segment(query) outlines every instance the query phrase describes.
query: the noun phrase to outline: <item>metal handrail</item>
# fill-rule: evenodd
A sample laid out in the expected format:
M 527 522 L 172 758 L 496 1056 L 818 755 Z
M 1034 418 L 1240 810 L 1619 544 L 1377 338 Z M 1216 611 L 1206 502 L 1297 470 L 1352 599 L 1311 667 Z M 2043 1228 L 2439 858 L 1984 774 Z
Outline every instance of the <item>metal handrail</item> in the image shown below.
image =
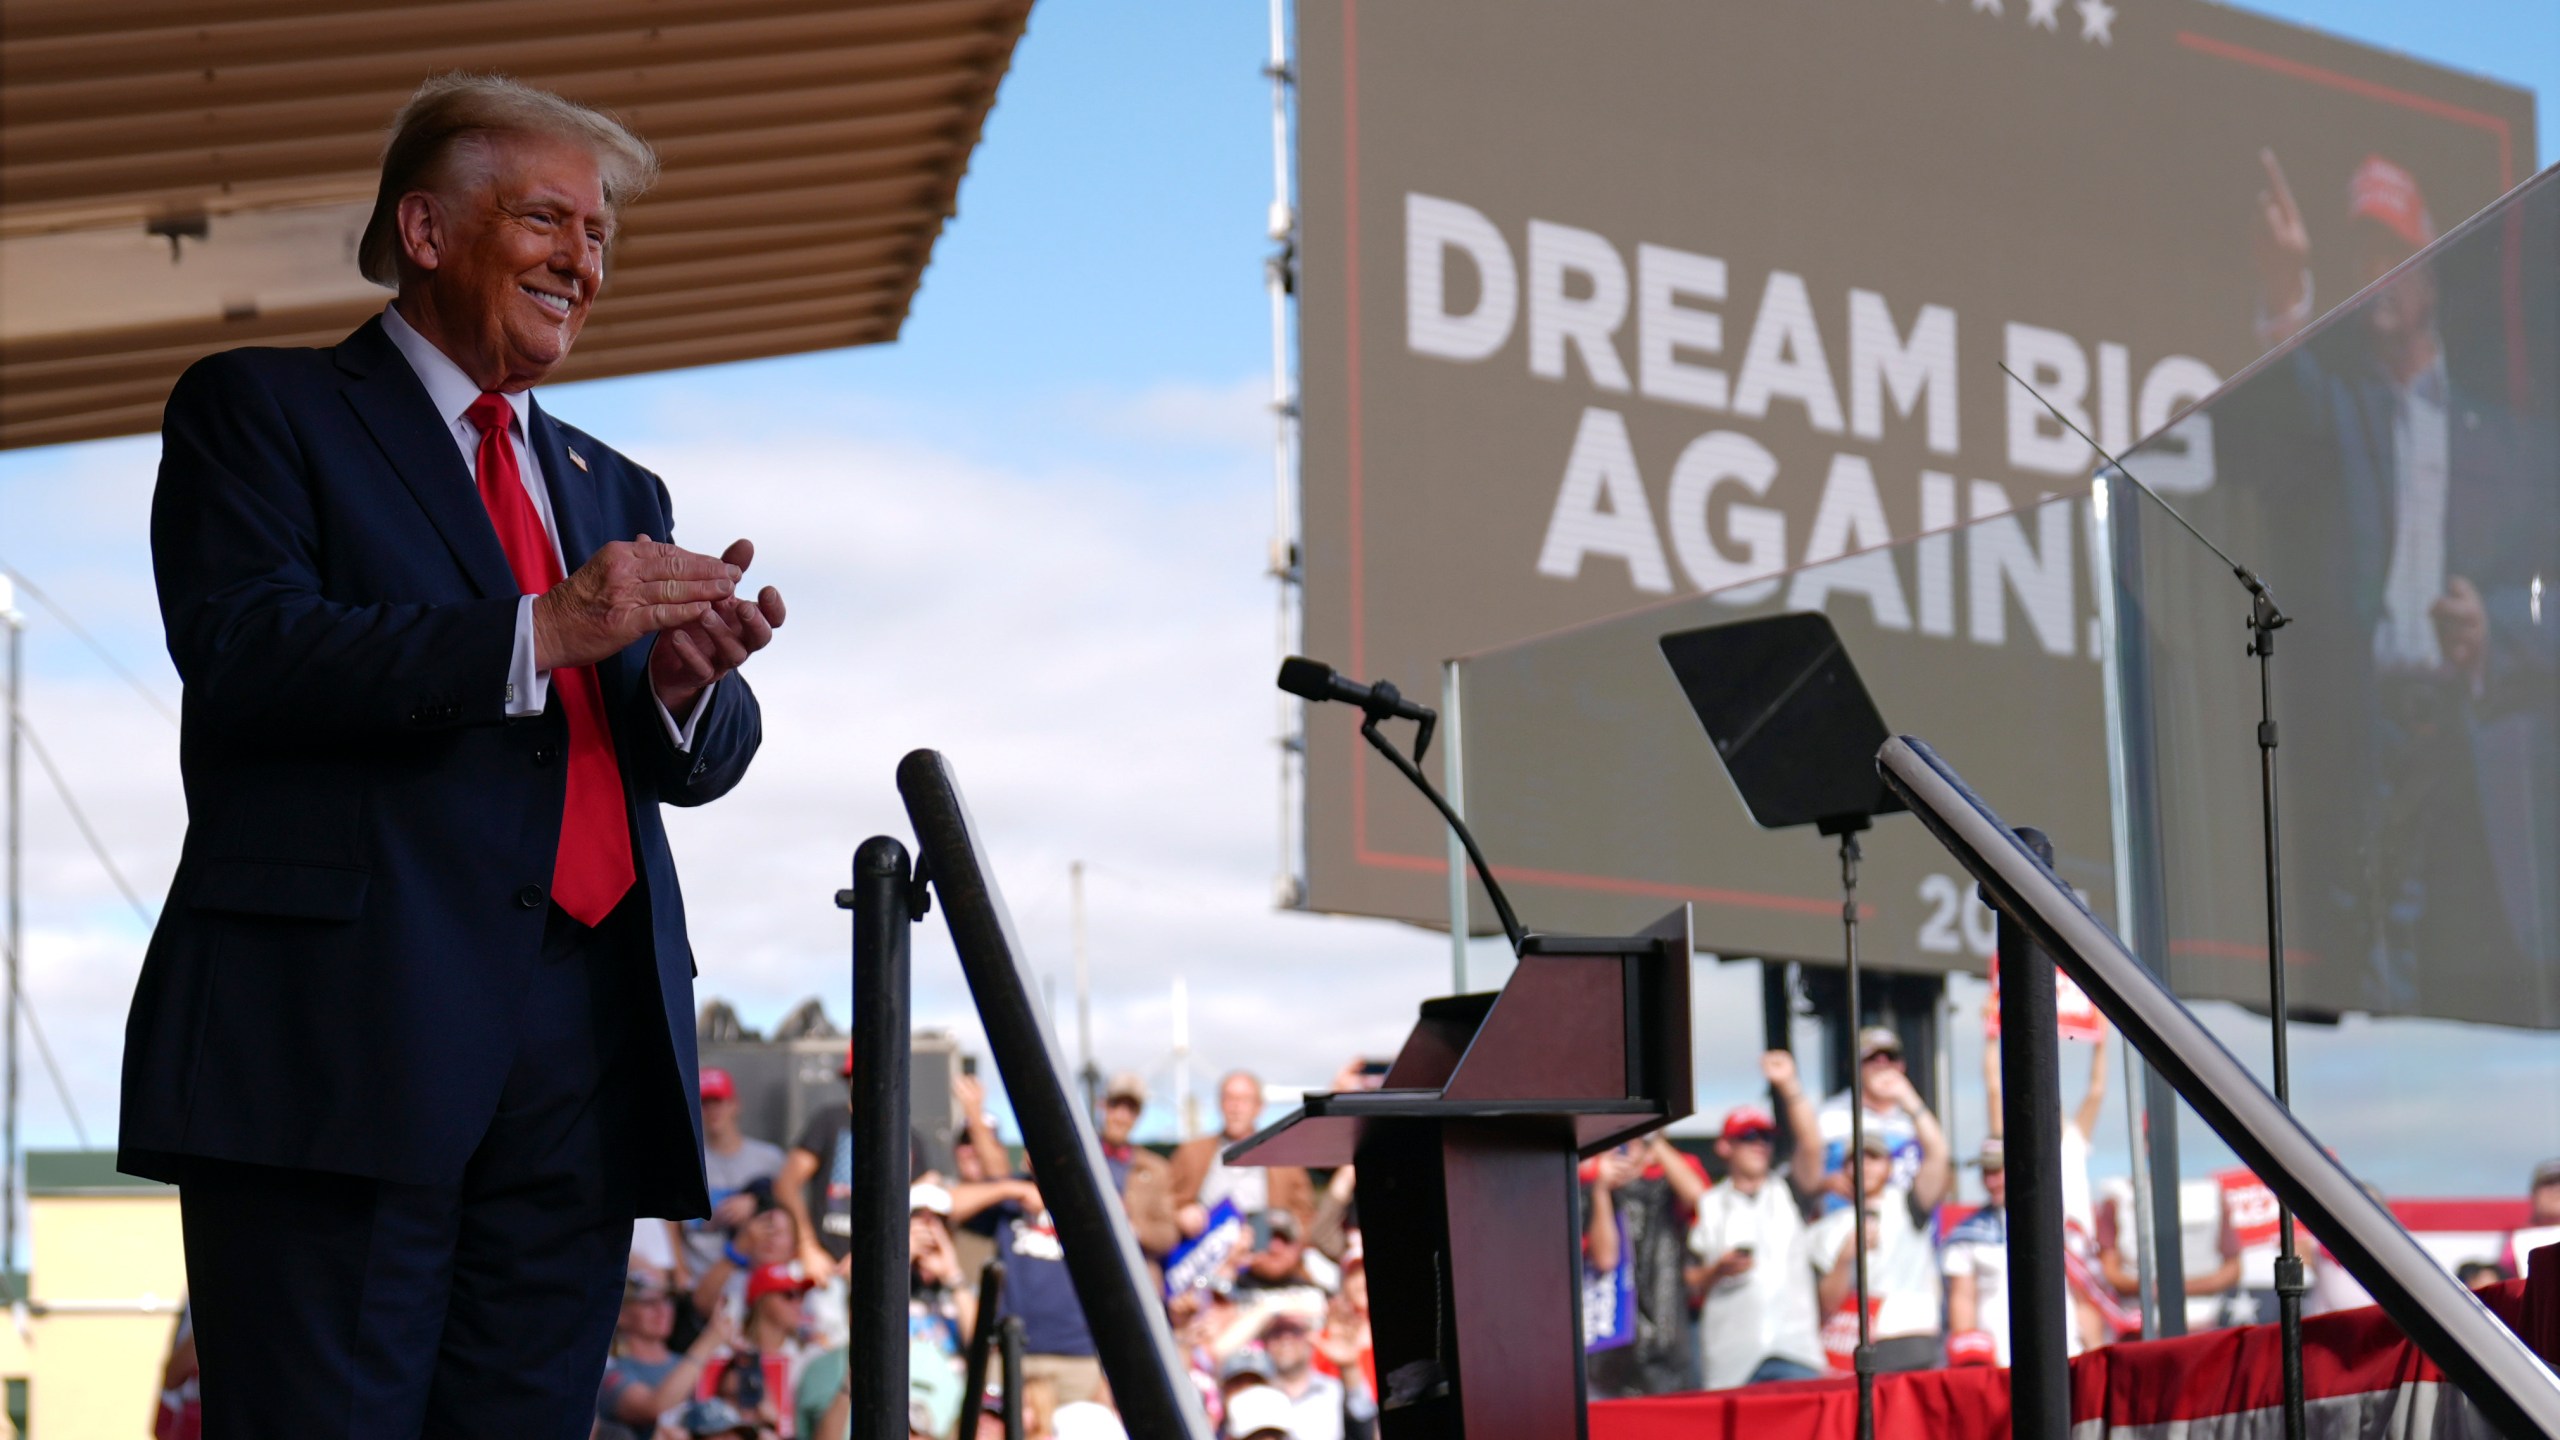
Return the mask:
M 917 878 L 931 883 L 1024 1139 L 1025 1154 L 1058 1233 L 1067 1267 L 1115 1402 L 1130 1435 L 1168 1440 L 1211 1440 L 1208 1421 L 1105 1161 L 1090 1118 L 1078 1102 L 1069 1065 L 1038 1003 L 1010 917 L 949 763 L 933 750 L 917 750 L 901 761 L 896 778 L 918 841 Z
M 2441 1268 L 2158 978 L 1925 743 L 1906 735 L 1888 742 L 1878 754 L 1879 773 L 1931 833 L 1981 884 L 1997 910 L 2032 933 L 2125 1037 L 2266 1184 L 2284 1200 L 2408 1336 L 2487 1417 L 2510 1435 L 2560 1440 L 2560 1378 L 2464 1286 Z

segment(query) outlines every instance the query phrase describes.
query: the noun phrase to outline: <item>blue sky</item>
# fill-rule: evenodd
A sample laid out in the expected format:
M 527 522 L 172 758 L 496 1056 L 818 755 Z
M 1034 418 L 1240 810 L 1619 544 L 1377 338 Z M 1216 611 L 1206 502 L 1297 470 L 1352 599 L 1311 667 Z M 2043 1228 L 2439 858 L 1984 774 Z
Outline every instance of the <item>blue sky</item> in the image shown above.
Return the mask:
M 677 818 L 705 984 L 761 1024 L 811 992 L 844 1013 L 844 921 L 825 903 L 862 835 L 904 827 L 888 782 L 897 755 L 920 743 L 952 753 L 988 830 L 1036 961 L 1066 983 L 1066 864 L 1087 860 L 1100 1062 L 1170 1083 L 1171 980 L 1189 980 L 1202 1090 L 1229 1063 L 1320 1087 L 1344 1056 L 1391 1048 L 1417 1001 L 1446 985 L 1446 941 L 1402 926 L 1274 913 L 1270 672 L 1268 330 L 1261 274 L 1271 161 L 1260 0 L 1041 0 L 899 344 L 562 388 L 545 402 L 675 479 L 681 533 L 705 548 L 750 533 L 796 612 L 777 649 L 752 670 L 772 721 L 758 775 L 727 803 Z M 2526 1110 L 2479 1141 L 2441 1136 L 2443 1116 L 2480 1115 L 2479 1094 L 2554 1093 L 2560 1055 L 2547 1037 L 2352 1028 L 2299 1041 L 2307 1094 L 2324 1086 L 2351 1160 L 2405 1193 L 2513 1193 L 2531 1153 L 2560 1151 L 2560 1109 Z M 157 446 L 143 438 L 0 455 L 0 554 L 58 597 L 164 697 L 177 689 L 159 646 L 140 522 Z M 144 935 L 38 777 L 29 795 L 29 987 L 94 1143 L 111 1136 L 122 1012 Z M 27 708 L 122 867 L 156 904 L 179 838 L 173 732 L 39 611 Z M 2560 152 L 2560 4 L 2355 2 L 2248 7 L 2536 89 L 2541 157 Z M 1699 972 L 1702 1115 L 1748 1096 L 1757 979 L 1711 964 Z M 919 1020 L 973 1033 L 964 993 L 935 928 L 919 951 Z M 30 1143 L 69 1143 L 72 1126 L 32 1058 L 25 1083 Z M 1117 686 L 1179 676 L 1180 706 L 1133 711 Z M 2111 1107 L 2098 1168 L 2121 1167 L 2123 1122 Z M 2445 1054 L 2471 1057 L 2461 1077 L 2436 1073 Z M 1479 946 L 1478 979 L 1500 965 Z

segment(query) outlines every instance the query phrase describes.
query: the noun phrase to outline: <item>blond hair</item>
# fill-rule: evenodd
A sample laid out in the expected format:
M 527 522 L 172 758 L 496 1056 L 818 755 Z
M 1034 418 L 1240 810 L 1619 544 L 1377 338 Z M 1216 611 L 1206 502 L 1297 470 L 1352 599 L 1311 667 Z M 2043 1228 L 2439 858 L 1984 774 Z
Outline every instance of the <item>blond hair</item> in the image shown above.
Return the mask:
M 400 251 L 397 211 L 404 196 L 422 191 L 450 191 L 458 162 L 472 157 L 488 136 L 510 134 L 552 137 L 588 146 L 598 161 L 606 204 L 617 209 L 646 192 L 658 177 L 658 161 L 651 148 L 610 114 L 503 76 L 453 72 L 426 80 L 397 113 L 383 156 L 380 189 L 357 251 L 360 273 L 372 282 L 396 289 Z

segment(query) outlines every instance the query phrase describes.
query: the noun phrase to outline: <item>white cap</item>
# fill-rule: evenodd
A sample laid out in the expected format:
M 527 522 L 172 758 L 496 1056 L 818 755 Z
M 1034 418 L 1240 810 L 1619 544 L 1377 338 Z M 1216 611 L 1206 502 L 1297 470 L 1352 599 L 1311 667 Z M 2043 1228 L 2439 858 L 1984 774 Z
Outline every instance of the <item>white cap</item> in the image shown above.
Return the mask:
M 1089 1400 L 1060 1406 L 1051 1419 L 1055 1440 L 1128 1440 L 1127 1433 L 1118 1417 L 1107 1407 Z
M 1226 1431 L 1237 1440 L 1250 1440 L 1266 1432 L 1274 1432 L 1291 1440 L 1297 1440 L 1290 1402 L 1282 1392 L 1271 1386 L 1252 1386 L 1237 1390 L 1226 1402 Z
M 953 1201 L 950 1192 L 941 1185 L 930 1183 L 911 1184 L 909 1213 L 925 1210 L 948 1219 L 952 1213 Z

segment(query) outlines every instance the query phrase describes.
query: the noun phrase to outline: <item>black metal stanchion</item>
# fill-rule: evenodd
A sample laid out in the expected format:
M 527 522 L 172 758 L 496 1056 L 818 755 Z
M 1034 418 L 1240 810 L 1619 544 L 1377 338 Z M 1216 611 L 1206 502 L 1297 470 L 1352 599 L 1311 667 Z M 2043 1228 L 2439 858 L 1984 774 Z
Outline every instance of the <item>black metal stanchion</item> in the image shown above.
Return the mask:
M 1868 1199 L 1865 1191 L 1864 1108 L 1862 1058 L 1853 1054 L 1850 1075 L 1851 1140 L 1846 1170 L 1853 1210 L 1854 1292 L 1858 1338 L 1853 1358 L 1857 1389 L 1855 1425 L 1857 1440 L 1874 1440 L 1874 1402 L 1875 1368 L 1871 1334 L 1872 1312 L 1869 1304 Z M 1866 824 L 1862 816 L 1838 831 L 1842 887 L 1848 1022 L 1846 1030 L 1854 1042 L 1863 1022 L 1856 885 L 1862 852 L 1856 833 Z
M 1008 1317 L 1001 1323 L 1000 1340 L 1003 1394 L 1001 1416 L 1005 1440 L 1024 1440 L 1023 1375 L 1023 1326 L 1020 1317 Z
M 2059 1038 L 2054 964 L 2004 911 L 1998 919 L 2000 1053 L 2007 1199 L 2012 1435 L 2024 1439 L 2063 1436 L 2070 1430 L 2067 1287 L 2060 1151 Z M 2020 827 L 2016 836 L 2050 868 L 2054 849 L 2042 832 Z
M 2270 1003 L 2272 1087 L 2278 1103 L 2290 1110 L 2288 1036 L 2289 1011 L 2285 970 L 2277 771 L 2278 728 L 2272 709 L 2272 659 L 2276 630 L 2289 623 L 2265 588 L 2244 571 L 2240 575 L 2252 594 L 2249 653 L 2258 660 L 2262 711 L 2256 735 L 2260 759 Z M 2291 1208 L 2279 1200 L 2279 1254 L 2274 1271 L 2278 1297 L 2286 1440 L 2306 1440 L 2307 1422 L 2301 1327 L 2303 1298 L 2307 1288 Z
M 975 1317 L 966 1352 L 962 1411 L 951 1440 L 975 1440 L 977 1416 L 982 1412 L 988 1363 L 1006 1272 L 1002 1261 L 990 1261 L 982 1271 Z
M 907 1291 L 910 1260 L 907 1222 L 910 1026 L 910 868 L 908 852 L 895 838 L 875 837 L 861 844 L 854 857 L 853 888 L 838 900 L 853 910 L 854 1059 L 852 1085 L 854 1163 L 848 1341 L 854 1436 L 904 1434 L 908 1378 Z

